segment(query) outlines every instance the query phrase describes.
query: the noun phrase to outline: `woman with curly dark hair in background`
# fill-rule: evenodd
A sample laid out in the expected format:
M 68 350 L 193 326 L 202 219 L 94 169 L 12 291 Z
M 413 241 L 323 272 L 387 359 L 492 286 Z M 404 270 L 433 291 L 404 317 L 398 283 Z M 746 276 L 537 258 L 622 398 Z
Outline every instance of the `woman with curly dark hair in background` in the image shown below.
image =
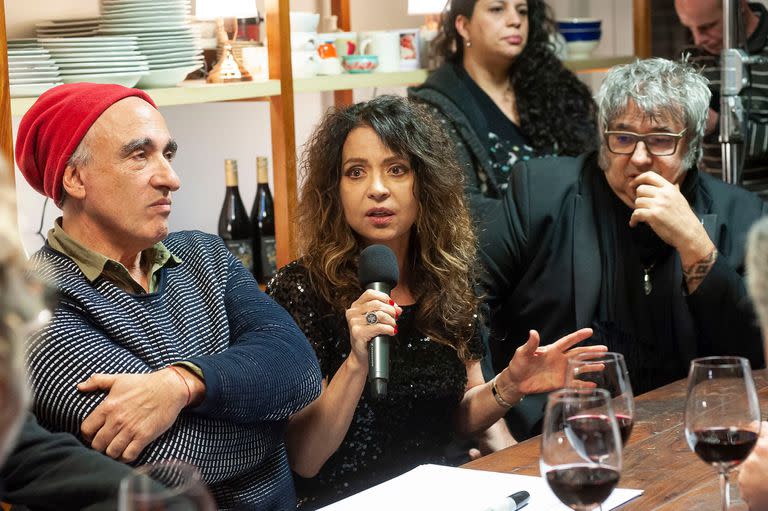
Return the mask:
M 320 397 L 290 419 L 286 441 L 289 459 L 296 474 L 297 492 L 307 508 L 315 508 L 374 485 L 424 463 L 450 464 L 446 451 L 456 432 L 468 436 L 484 432 L 526 393 L 560 387 L 570 355 L 604 348 L 569 348 L 592 333 L 584 328 L 548 346 L 539 347 L 539 335 L 532 330 L 529 340 L 492 382 L 486 383 L 479 367 L 484 349 L 476 313 L 478 301 L 473 291 L 476 242 L 463 195 L 463 174 L 454 157 L 448 137 L 426 110 L 404 98 L 385 96 L 331 112 L 322 121 L 309 141 L 302 163 L 304 179 L 297 217 L 302 258 L 282 268 L 268 286 L 268 294 L 289 311 L 315 348 L 326 383 Z M 400 279 L 390 294 L 362 289 L 357 278 L 359 252 L 371 243 L 387 245 L 397 257 Z M 377 335 L 390 335 L 390 376 L 386 398 L 373 401 L 366 391 L 368 344 Z
M 590 90 L 555 57 L 549 36 L 553 29 L 551 10 L 543 0 L 452 0 L 442 16 L 440 32 L 434 43 L 434 51 L 446 61 L 421 86 L 409 89 L 409 96 L 428 105 L 447 130 L 457 148 L 457 156 L 467 176 L 466 187 L 472 213 L 476 220 L 482 221 L 506 188 L 509 175 L 516 161 L 547 155 L 574 155 L 597 148 L 595 107 Z

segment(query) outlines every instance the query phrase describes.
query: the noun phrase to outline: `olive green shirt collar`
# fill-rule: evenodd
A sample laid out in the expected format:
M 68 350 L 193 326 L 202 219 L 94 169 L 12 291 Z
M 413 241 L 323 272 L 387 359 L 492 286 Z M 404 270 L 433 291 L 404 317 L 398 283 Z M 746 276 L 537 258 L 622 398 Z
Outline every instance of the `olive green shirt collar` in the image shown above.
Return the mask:
M 98 278 L 103 276 L 107 280 L 113 283 L 124 291 L 133 294 L 144 294 L 145 290 L 139 283 L 134 280 L 124 265 L 103 255 L 89 249 L 68 235 L 61 226 L 61 217 L 55 221 L 54 228 L 48 232 L 48 244 L 54 249 L 64 254 L 72 259 L 88 280 L 92 283 Z M 149 261 L 149 269 L 148 280 L 150 293 L 155 292 L 159 281 L 159 270 L 166 266 L 172 267 L 182 263 L 181 259 L 174 255 L 160 242 L 158 243 L 142 252 L 142 262 Z

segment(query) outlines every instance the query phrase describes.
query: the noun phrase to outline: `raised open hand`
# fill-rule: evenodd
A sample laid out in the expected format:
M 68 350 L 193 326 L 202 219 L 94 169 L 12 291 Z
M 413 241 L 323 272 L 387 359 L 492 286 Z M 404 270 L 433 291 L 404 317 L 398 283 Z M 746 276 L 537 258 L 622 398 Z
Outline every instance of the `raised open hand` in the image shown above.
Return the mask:
M 518 348 L 508 366 L 507 370 L 500 373 L 499 388 L 511 388 L 523 394 L 546 392 L 563 387 L 569 358 L 576 356 L 582 353 L 601 353 L 607 351 L 607 347 L 602 345 L 573 348 L 578 343 L 592 336 L 592 329 L 584 328 L 567 335 L 551 344 L 544 346 L 540 346 L 540 336 L 536 330 L 531 330 L 527 342 Z

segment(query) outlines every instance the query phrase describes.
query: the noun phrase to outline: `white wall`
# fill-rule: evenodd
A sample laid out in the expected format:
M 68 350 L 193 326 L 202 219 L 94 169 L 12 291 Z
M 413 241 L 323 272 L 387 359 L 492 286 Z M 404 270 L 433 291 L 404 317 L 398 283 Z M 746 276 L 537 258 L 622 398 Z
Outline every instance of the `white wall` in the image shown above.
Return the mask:
M 173 230 L 194 229 L 216 232 L 219 211 L 224 192 L 223 163 L 224 158 L 237 158 L 240 171 L 240 187 L 244 202 L 249 209 L 255 193 L 255 157 L 261 155 L 271 155 L 271 146 L 268 102 L 239 102 L 166 107 L 160 109 L 180 147 L 174 167 L 182 179 L 182 189 L 176 194 L 170 223 Z M 552 0 L 557 15 L 569 16 L 581 15 L 602 17 L 613 30 L 607 30 L 597 51 L 601 54 L 632 54 L 631 0 Z M 98 0 L 68 0 L 61 2 L 46 0 L 5 0 L 7 27 L 10 38 L 34 36 L 34 23 L 44 20 L 94 16 L 98 15 Z M 351 0 L 352 30 L 391 29 L 420 26 L 423 17 L 407 15 L 407 0 Z M 28 250 L 33 251 L 43 242 L 35 233 L 39 226 L 44 200 L 29 187 L 17 170 L 16 180 L 18 192 L 20 228 Z M 299 93 L 295 98 L 297 151 L 301 154 L 301 148 L 323 113 L 333 102 L 332 93 Z M 291 0 L 291 9 L 330 13 L 330 0 Z M 387 93 L 404 94 L 405 88 L 357 89 L 353 95 L 357 101 L 369 99 L 375 95 Z M 44 234 L 60 212 L 50 203 L 43 224 Z M 20 118 L 14 117 L 14 135 Z M 264 0 L 257 0 L 257 5 L 263 10 Z

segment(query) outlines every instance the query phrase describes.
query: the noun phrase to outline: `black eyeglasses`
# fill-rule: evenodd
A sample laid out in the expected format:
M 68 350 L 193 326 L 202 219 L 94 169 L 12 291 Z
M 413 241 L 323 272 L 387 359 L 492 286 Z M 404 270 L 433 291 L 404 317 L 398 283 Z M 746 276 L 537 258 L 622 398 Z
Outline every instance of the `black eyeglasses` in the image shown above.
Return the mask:
M 688 128 L 686 128 L 677 134 L 665 133 L 649 133 L 643 135 L 631 132 L 619 131 L 604 131 L 605 139 L 609 150 L 613 153 L 626 155 L 634 152 L 638 142 L 642 141 L 650 154 L 657 156 L 667 156 L 675 153 L 679 142 Z

